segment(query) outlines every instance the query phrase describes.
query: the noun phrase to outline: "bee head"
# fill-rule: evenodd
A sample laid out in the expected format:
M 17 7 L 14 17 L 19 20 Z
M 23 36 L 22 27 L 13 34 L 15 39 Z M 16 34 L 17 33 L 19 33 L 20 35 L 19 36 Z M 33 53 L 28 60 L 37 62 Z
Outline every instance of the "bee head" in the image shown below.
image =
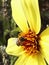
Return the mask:
M 21 37 L 17 39 L 16 43 L 19 47 L 20 46 L 22 42 L 26 40 L 24 37 Z
M 23 41 L 27 40 L 23 37 L 20 37 L 19 40 L 23 42 Z

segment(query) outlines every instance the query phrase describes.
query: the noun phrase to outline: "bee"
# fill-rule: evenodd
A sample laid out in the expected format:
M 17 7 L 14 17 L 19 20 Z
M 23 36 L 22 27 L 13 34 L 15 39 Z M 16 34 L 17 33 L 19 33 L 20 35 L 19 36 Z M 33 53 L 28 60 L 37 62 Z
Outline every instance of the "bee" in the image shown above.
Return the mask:
M 19 37 L 21 38 L 17 38 L 16 44 L 19 46 L 23 44 L 22 43 L 26 40 L 28 40 L 23 37 Z

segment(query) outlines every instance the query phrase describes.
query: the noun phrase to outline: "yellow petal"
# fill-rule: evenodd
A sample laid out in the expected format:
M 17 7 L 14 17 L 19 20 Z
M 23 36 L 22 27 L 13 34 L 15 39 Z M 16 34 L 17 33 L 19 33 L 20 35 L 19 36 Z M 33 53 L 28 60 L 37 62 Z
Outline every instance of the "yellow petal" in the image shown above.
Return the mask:
M 41 51 L 44 57 L 47 61 L 49 64 L 49 43 L 44 41 L 40 41 Z
M 46 40 L 48 40 L 49 38 L 49 27 L 47 28 L 40 34 L 40 38 L 45 41 Z
M 45 60 L 44 62 L 44 57 L 43 59 L 40 55 L 36 56 L 38 55 L 34 56 L 29 55 L 25 54 L 22 54 L 24 55 L 21 55 L 15 63 L 14 65 L 46 65 Z
M 28 31 L 28 27 L 26 18 L 21 4 L 21 0 L 12 0 L 11 2 L 12 14 L 13 17 L 16 23 L 20 28 L 23 32 L 27 32 Z
M 41 40 L 39 41 L 41 48 L 42 52 L 48 63 L 49 63 L 49 50 L 48 52 L 49 48 L 49 26 L 47 29 L 42 32 L 40 36 L 41 38 Z
M 46 64 L 43 57 L 39 54 L 40 55 L 33 56 L 29 56 L 28 61 L 27 60 L 26 65 L 31 65 L 29 64 L 34 65 L 46 65 Z
M 17 38 L 10 38 L 8 41 L 8 46 L 7 44 L 6 52 L 11 55 L 18 56 L 24 53 L 24 51 L 22 47 L 21 46 L 17 46 L 16 44 Z
M 19 57 L 15 64 L 16 65 L 31 65 L 29 64 L 34 65 L 38 65 L 37 59 L 34 57 L 33 59 L 32 56 L 26 54 L 26 56 L 24 53 L 23 55 Z
M 26 60 L 26 65 L 38 65 L 38 61 L 36 56 L 31 57 L 33 56 L 29 56 L 27 62 Z
M 39 33 L 41 26 L 41 22 L 39 9 L 38 0 L 22 0 L 22 6 L 24 10 L 24 12 L 26 15 L 26 17 L 28 21 L 30 27 L 33 32 L 33 30 L 37 33 Z
M 39 55 L 38 56 L 38 65 L 46 65 L 44 58 L 41 54 Z
M 14 65 L 25 65 L 25 60 L 27 63 L 26 59 L 29 59 L 26 57 L 29 57 L 25 54 L 21 55 L 15 63 Z

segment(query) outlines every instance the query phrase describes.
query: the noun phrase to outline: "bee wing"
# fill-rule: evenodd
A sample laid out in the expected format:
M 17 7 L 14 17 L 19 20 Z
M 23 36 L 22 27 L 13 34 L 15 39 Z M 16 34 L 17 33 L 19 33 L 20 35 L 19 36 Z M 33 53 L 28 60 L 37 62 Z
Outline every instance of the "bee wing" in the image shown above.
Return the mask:
M 16 45 L 18 45 L 19 47 L 20 43 L 20 39 L 18 38 L 16 38 Z

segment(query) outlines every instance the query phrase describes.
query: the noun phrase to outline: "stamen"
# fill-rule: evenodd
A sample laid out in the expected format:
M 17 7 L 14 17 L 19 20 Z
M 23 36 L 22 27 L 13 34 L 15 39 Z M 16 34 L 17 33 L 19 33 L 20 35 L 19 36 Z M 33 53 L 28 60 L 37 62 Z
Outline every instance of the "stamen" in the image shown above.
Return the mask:
M 40 46 L 38 42 L 39 40 L 39 36 L 35 34 L 36 33 L 29 30 L 30 31 L 26 34 L 21 35 L 23 34 L 21 34 L 19 37 L 19 45 L 21 45 L 24 49 L 25 51 L 26 49 L 26 53 L 33 54 L 35 54 L 39 52 L 39 48 Z

